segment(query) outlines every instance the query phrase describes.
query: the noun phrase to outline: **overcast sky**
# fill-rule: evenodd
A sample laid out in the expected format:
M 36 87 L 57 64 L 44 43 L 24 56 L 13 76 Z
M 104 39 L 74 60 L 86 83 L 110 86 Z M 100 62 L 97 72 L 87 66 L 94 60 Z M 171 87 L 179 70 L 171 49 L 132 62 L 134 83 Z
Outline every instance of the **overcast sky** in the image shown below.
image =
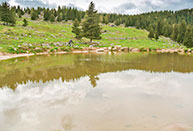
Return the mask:
M 159 10 L 178 10 L 188 8 L 193 8 L 193 0 L 0 0 L 0 2 L 7 1 L 12 5 L 20 5 L 25 7 L 27 6 L 31 7 L 31 6 L 35 7 L 39 6 L 55 8 L 56 7 L 59 5 L 63 5 L 77 7 L 80 9 L 86 10 L 87 9 L 90 2 L 91 1 L 93 1 L 95 3 L 96 7 L 99 11 L 99 12 L 118 13 L 131 14 L 135 14 L 152 11 Z

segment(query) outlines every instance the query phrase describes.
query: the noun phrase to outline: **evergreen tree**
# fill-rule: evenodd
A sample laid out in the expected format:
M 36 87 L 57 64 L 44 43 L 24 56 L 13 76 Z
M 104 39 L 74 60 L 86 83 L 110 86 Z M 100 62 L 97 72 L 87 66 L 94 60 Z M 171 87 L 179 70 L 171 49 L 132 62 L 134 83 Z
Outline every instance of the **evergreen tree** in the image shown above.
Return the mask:
M 154 36 L 155 40 L 157 41 L 159 39 L 159 35 L 157 31 Z
M 157 31 L 158 36 L 162 34 L 162 27 L 161 22 L 160 20 L 157 24 L 156 29 L 156 33 Z
M 50 17 L 50 22 L 55 22 L 55 18 L 54 14 L 51 14 Z
M 109 17 L 106 13 L 106 15 L 102 17 L 102 23 L 106 24 L 110 23 L 108 21 L 109 18 L 107 17 Z
M 186 31 L 186 24 L 184 20 L 179 26 L 178 31 L 177 42 L 182 43 L 183 43 L 184 38 Z
M 0 9 L 0 20 L 4 22 L 4 24 L 9 25 L 9 24 L 14 25 L 15 25 L 16 22 L 15 17 L 15 10 L 11 10 L 11 8 L 10 8 L 8 3 L 6 2 L 5 2 L 1 4 Z
M 82 37 L 82 33 L 80 27 L 79 29 L 80 24 L 78 20 L 76 19 L 73 24 L 72 31 L 76 36 L 77 39 L 81 39 Z
M 186 31 L 183 43 L 186 47 L 190 48 L 193 47 L 193 27 L 189 26 L 188 26 Z
M 129 27 L 130 26 L 130 22 L 129 19 L 126 19 L 125 23 L 125 27 Z
M 135 27 L 138 29 L 140 29 L 140 22 L 137 20 L 135 24 Z
M 164 31 L 163 34 L 164 36 L 169 37 L 170 37 L 172 30 L 171 26 L 170 26 L 167 24 L 165 24 L 163 30 Z
M 99 19 L 97 13 L 96 9 L 95 11 L 95 6 L 93 2 L 91 2 L 89 6 L 89 8 L 86 12 L 86 16 L 82 26 L 83 32 L 83 36 L 90 39 L 90 41 L 91 43 L 93 39 L 101 39 L 101 28 L 99 24 Z
M 178 26 L 179 25 L 175 24 L 173 29 L 172 36 L 172 40 L 177 41 L 178 33 Z
M 36 11 L 32 10 L 31 13 L 31 20 L 37 20 L 39 17 L 38 13 Z
M 44 10 L 44 21 L 49 21 L 50 19 L 50 13 L 48 8 L 45 12 Z
M 148 38 L 152 39 L 153 37 L 154 39 L 154 33 L 153 28 L 151 28 L 149 33 Z
M 60 22 L 64 19 L 63 18 L 62 13 L 60 13 L 57 18 L 57 21 Z
M 118 26 L 121 24 L 120 21 L 120 19 L 118 19 L 115 21 L 115 25 Z
M 23 21 L 23 25 L 25 28 L 28 24 L 28 22 L 25 18 Z

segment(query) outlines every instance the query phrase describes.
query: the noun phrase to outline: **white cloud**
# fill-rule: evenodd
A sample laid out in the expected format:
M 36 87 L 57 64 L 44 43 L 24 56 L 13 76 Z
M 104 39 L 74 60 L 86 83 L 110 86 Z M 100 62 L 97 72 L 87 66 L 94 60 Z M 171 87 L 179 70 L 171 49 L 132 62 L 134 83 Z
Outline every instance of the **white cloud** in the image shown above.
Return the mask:
M 133 0 L 104 0 L 106 1 L 100 0 L 7 0 L 5 1 L 9 1 L 11 5 L 14 5 L 19 4 L 22 6 L 38 6 L 51 7 L 55 7 L 64 5 L 67 6 L 72 5 L 79 8 L 79 9 L 83 9 L 85 10 L 87 9 L 90 2 L 93 1 L 96 5 L 96 9 L 100 10 L 99 11 L 99 12 L 118 13 L 131 14 L 135 14 L 152 11 L 159 10 L 176 10 L 188 8 L 192 8 L 193 6 L 193 0 L 137 0 L 139 1 Z M 0 2 L 1 2 L 6 0 L 0 0 Z

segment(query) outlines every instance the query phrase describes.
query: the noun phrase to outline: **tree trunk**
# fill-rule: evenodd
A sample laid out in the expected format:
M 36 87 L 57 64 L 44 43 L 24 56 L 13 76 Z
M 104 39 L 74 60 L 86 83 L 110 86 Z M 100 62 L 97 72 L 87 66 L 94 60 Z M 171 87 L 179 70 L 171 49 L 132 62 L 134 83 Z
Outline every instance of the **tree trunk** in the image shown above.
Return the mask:
M 92 43 L 92 39 L 90 39 L 90 43 Z

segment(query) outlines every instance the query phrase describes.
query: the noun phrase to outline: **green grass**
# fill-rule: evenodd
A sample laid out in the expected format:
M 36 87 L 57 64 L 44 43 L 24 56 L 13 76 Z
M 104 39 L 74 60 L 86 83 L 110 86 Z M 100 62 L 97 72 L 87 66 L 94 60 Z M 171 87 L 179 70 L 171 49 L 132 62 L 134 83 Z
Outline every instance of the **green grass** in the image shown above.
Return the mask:
M 0 51 L 3 51 L 13 53 L 21 53 L 20 51 L 16 52 L 9 48 L 18 48 L 18 46 L 23 44 L 24 43 L 31 44 L 36 47 L 40 47 L 40 44 L 46 43 L 47 44 L 51 44 L 57 42 L 67 42 L 72 39 L 74 42 L 76 47 L 80 48 L 87 47 L 90 45 L 88 44 L 80 44 L 83 43 L 88 43 L 89 41 L 88 39 L 84 38 L 82 40 L 78 40 L 74 38 L 75 36 L 71 31 L 71 26 L 72 26 L 70 22 L 62 23 L 53 23 L 41 21 L 32 21 L 28 19 L 28 24 L 30 24 L 26 27 L 22 27 L 23 21 L 22 23 L 22 19 L 17 19 L 17 25 L 14 27 L 12 27 L 0 25 Z M 103 47 L 107 47 L 111 46 L 120 45 L 123 47 L 149 48 L 183 48 L 185 47 L 181 46 L 167 38 L 163 37 L 160 37 L 159 41 L 151 40 L 146 36 L 148 36 L 148 32 L 144 30 L 139 30 L 134 28 L 116 27 L 111 27 L 107 25 L 106 25 L 101 27 L 104 29 L 102 30 L 106 32 L 102 34 L 102 39 L 100 40 L 96 40 L 93 42 L 100 43 L 96 46 Z M 62 49 L 68 47 L 61 47 Z M 55 48 L 57 47 L 52 47 Z

